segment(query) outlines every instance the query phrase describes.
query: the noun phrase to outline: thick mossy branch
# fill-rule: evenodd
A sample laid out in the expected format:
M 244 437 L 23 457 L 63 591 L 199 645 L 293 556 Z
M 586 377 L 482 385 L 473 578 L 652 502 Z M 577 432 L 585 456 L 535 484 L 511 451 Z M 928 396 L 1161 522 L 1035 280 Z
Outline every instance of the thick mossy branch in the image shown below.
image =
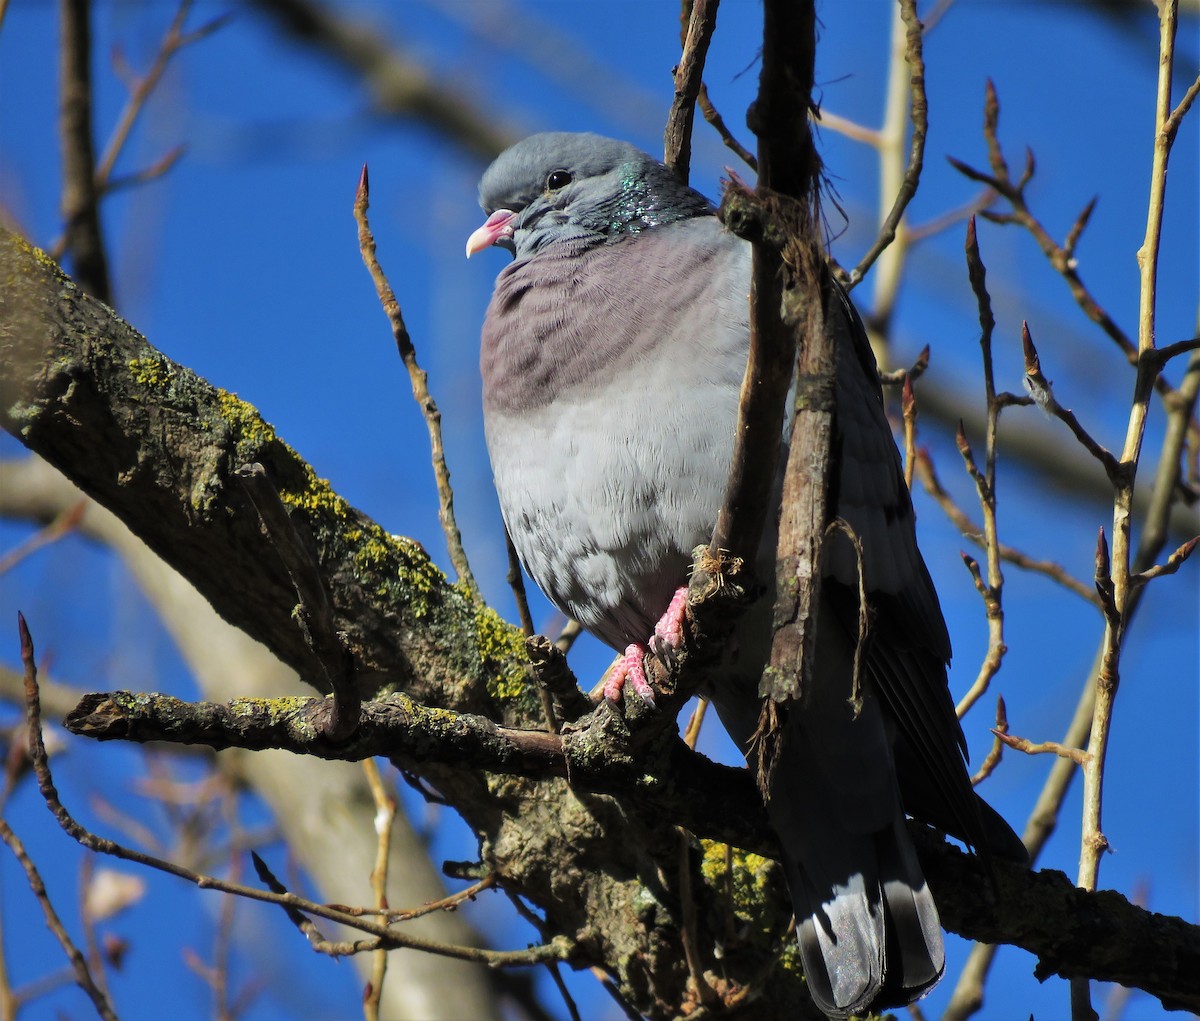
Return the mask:
M 223 614 L 304 673 L 311 655 L 291 617 L 296 593 L 232 472 L 255 460 L 265 466 L 303 535 L 312 542 L 336 616 L 357 661 L 364 698 L 374 699 L 401 686 L 421 704 L 397 695 L 364 704 L 361 725 L 348 743 L 335 744 L 319 729 L 328 702 L 303 698 L 213 706 L 127 693 L 88 697 L 71 718 L 76 731 L 135 740 L 199 741 L 217 747 L 282 747 L 335 759 L 385 753 L 433 783 L 479 836 L 483 863 L 506 886 L 544 909 L 548 930 L 571 934 L 586 961 L 607 969 L 630 1002 L 649 1017 L 678 1016 L 690 1000 L 681 947 L 678 823 L 705 836 L 769 854 L 773 844 L 748 772 L 715 765 L 688 750 L 674 735 L 603 705 L 562 736 L 530 732 L 541 723 L 541 703 L 529 687 L 521 633 L 447 583 L 417 544 L 391 536 L 332 492 L 248 405 L 168 360 L 105 306 L 80 293 L 42 253 L 0 230 L 0 424 L 119 516 Z M 1063 876 L 997 864 L 998 901 L 978 863 L 914 825 L 924 867 L 947 927 L 969 937 L 1021 945 L 1040 957 L 1044 971 L 1119 981 L 1145 989 L 1172 1006 L 1200 1007 L 1200 928 L 1137 909 L 1115 893 L 1081 894 Z M 705 965 L 726 1004 L 764 1019 L 798 1016 L 805 1003 L 787 949 L 784 887 L 735 855 L 736 914 L 763 922 L 759 931 L 739 927 L 732 947 L 724 871 L 698 844 L 688 864 Z

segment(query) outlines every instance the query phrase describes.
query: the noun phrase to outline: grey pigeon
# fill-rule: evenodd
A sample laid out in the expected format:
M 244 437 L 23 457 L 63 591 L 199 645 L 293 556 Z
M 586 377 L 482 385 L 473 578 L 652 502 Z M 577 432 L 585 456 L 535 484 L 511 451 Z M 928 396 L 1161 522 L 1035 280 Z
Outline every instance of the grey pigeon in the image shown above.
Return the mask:
M 503 153 L 481 178 L 480 201 L 489 218 L 468 240 L 467 254 L 498 244 L 516 257 L 498 276 L 482 333 L 485 431 L 503 517 L 526 570 L 556 606 L 624 656 L 621 670 L 644 695 L 639 665 L 652 631 L 675 641 L 692 548 L 710 537 L 725 485 L 748 346 L 749 245 L 723 229 L 710 202 L 652 158 L 626 143 L 590 134 L 546 133 L 529 137 Z M 916 544 L 913 513 L 862 323 L 843 291 L 834 287 L 826 318 L 839 346 L 832 507 L 862 539 L 872 620 L 861 711 L 850 708 L 857 612 L 857 561 L 848 541 L 833 539 L 827 549 L 812 689 L 787 714 L 782 749 L 766 807 L 780 841 L 808 986 L 819 1008 L 834 1018 L 913 1001 L 936 983 L 945 967 L 939 918 L 905 827 L 906 813 L 934 824 L 982 851 L 1022 860 L 1025 849 L 1006 823 L 974 794 L 964 765 L 965 745 L 945 679 L 951 646 L 935 592 Z M 747 752 L 758 718 L 757 682 L 769 645 L 769 598 L 766 612 L 750 613 L 707 691 L 732 739 Z M 759 562 L 760 578 L 773 578 L 771 534 Z

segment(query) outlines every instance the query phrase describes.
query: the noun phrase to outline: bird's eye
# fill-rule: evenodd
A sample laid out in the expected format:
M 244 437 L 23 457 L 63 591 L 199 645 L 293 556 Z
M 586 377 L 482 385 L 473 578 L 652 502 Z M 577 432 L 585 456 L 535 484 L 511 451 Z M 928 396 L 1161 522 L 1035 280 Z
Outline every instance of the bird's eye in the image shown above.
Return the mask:
M 565 170 L 559 169 L 550 173 L 546 182 L 546 187 L 548 191 L 557 191 L 569 184 L 573 179 L 571 173 Z

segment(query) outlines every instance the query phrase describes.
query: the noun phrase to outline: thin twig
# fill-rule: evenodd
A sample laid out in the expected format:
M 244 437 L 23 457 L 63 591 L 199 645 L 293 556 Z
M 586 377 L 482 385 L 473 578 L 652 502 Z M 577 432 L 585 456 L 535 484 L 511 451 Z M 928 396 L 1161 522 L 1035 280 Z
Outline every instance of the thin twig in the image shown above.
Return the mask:
M 1200 541 L 1200 537 L 1194 537 L 1181 545 L 1170 555 L 1165 563 L 1156 565 L 1143 571 L 1130 575 L 1130 586 L 1144 585 L 1148 581 L 1176 573 L 1189 558 Z
M 1008 733 L 1009 727 L 1006 711 L 1006 707 L 1003 697 L 998 695 L 995 721 L 993 746 L 981 764 L 980 768 L 971 778 L 972 787 L 977 786 L 991 775 L 1002 759 L 1003 749 L 1005 745 L 1002 737 Z
M 39 550 L 55 542 L 76 530 L 90 502 L 85 498 L 73 504 L 57 516 L 48 524 L 20 543 L 0 558 L 0 576 L 9 571 L 19 563 Z
M 903 58 L 908 66 L 909 119 L 912 127 L 907 166 L 895 190 L 885 184 L 892 206 L 882 223 L 875 241 L 850 273 L 846 285 L 849 290 L 861 281 L 874 262 L 900 236 L 903 214 L 916 192 L 922 170 L 925 141 L 928 125 L 928 112 L 922 42 L 922 27 L 917 15 L 915 0 L 899 0 L 899 15 L 904 36 Z M 899 117 L 885 118 L 885 126 L 881 134 L 881 146 L 891 137 L 900 138 Z M 904 90 L 889 90 L 896 92 L 896 103 L 900 102 Z M 893 66 L 898 67 L 899 61 L 893 58 Z M 902 255 L 904 246 L 902 242 L 898 255 Z
M 94 979 L 83 955 L 71 940 L 51 902 L 39 872 L 27 854 L 22 843 L 4 819 L 0 816 L 0 837 L 8 846 L 25 872 L 31 889 L 42 910 L 47 926 L 60 944 L 70 963 L 77 983 L 89 997 L 98 1014 L 107 1021 L 117 1021 L 117 1016 L 107 996 Z M 18 612 L 18 628 L 27 702 L 28 730 L 31 758 L 41 786 L 43 770 L 48 777 L 48 766 L 42 734 L 37 689 L 35 656 L 33 642 L 23 615 Z
M 884 386 L 904 386 L 907 381 L 914 382 L 920 378 L 928 368 L 931 354 L 931 347 L 927 344 L 921 351 L 912 365 L 907 368 L 879 372 L 880 383 Z
M 104 191 L 105 196 L 110 196 L 120 191 L 158 179 L 170 171 L 184 155 L 185 146 L 179 145 L 170 149 L 150 165 L 139 170 L 110 179 Z
M 508 570 L 506 579 L 513 593 L 517 607 L 519 621 L 525 638 L 533 637 L 535 630 L 529 607 L 520 559 L 507 528 L 504 528 L 508 562 Z
M 967 469 L 975 483 L 983 521 L 983 543 L 987 564 L 986 583 L 974 559 L 962 554 L 984 603 L 988 630 L 988 646 L 975 681 L 955 707 L 960 720 L 985 693 L 992 679 L 1000 669 L 1007 647 L 1004 640 L 1003 578 L 996 512 L 996 457 L 998 422 L 1002 404 L 995 391 L 992 351 L 992 339 L 995 323 L 986 282 L 986 270 L 979 250 L 974 217 L 967 222 L 965 253 L 970 282 L 977 301 L 980 330 L 980 344 L 986 403 L 985 463 L 982 473 L 976 465 L 960 421 L 956 440 Z
M 1040 365 L 1040 358 L 1033 342 L 1027 322 L 1022 322 L 1022 342 L 1025 364 L 1024 385 L 1034 403 L 1044 411 L 1064 422 L 1078 441 L 1104 468 L 1110 480 L 1119 485 L 1121 468 L 1116 458 L 1087 432 L 1072 411 L 1061 406 L 1054 396 L 1051 383 L 1043 374 Z
M 521 951 L 494 951 L 465 946 L 442 944 L 401 935 L 397 930 L 377 925 L 359 917 L 352 925 L 372 935 L 371 939 L 332 941 L 325 938 L 306 915 L 312 912 L 339 922 L 341 913 L 305 900 L 289 892 L 256 853 L 251 855 L 258 877 L 267 885 L 272 896 L 260 898 L 281 904 L 290 920 L 305 936 L 314 951 L 333 957 L 349 956 L 384 949 L 410 948 L 496 967 L 523 967 L 539 965 L 549 961 L 567 960 L 574 952 L 574 943 L 565 937 L 557 937 L 549 943 L 531 947 Z
M 982 172 L 953 157 L 946 158 L 961 173 L 994 189 L 1010 206 L 1011 212 L 1001 214 L 982 210 L 981 215 L 993 222 L 1019 225 L 1031 234 L 1052 266 L 1065 281 L 1078 307 L 1113 340 L 1131 365 L 1138 366 L 1139 348 L 1096 300 L 1079 273 L 1075 249 L 1094 204 L 1094 199 L 1087 204 L 1071 229 L 1064 244 L 1058 244 L 1028 206 L 1024 190 L 1033 177 L 1035 166 L 1032 153 L 1027 150 L 1025 170 L 1019 180 L 1012 180 L 998 137 L 1000 106 L 994 83 L 986 82 L 984 130 L 992 173 Z M 1165 398 L 1175 391 L 1166 378 L 1160 375 L 1154 381 L 1155 389 Z
M 1056 741 L 1047 741 L 1036 743 L 1015 735 L 1001 732 L 997 727 L 991 731 L 1003 744 L 1013 749 L 1030 755 L 1049 753 L 1068 759 L 1080 766 L 1087 766 L 1089 755 L 1081 749 L 1068 746 Z
M 478 894 L 484 891 L 495 888 L 499 885 L 497 877 L 494 873 L 489 873 L 481 879 L 461 890 L 425 904 L 418 908 L 397 910 L 387 909 L 385 916 L 389 922 L 398 922 L 409 921 L 432 913 L 453 911 L 467 901 L 474 901 Z
M 577 1006 L 567 987 L 557 962 L 546 962 L 545 966 L 562 998 L 567 1009 L 570 1021 L 581 1021 L 581 1016 Z
M 826 128 L 853 140 L 876 148 L 880 146 L 881 133 L 877 130 L 869 128 L 841 115 L 822 108 L 818 122 L 822 128 Z
M 96 169 L 96 189 L 102 195 L 115 188 L 112 175 L 118 158 L 149 97 L 157 86 L 171 60 L 180 50 L 211 35 L 232 19 L 232 13 L 222 14 L 191 32 L 184 32 L 183 27 L 194 0 L 180 0 L 179 6 L 151 64 L 145 74 L 131 83 L 129 96 Z
M 0 816 L 0 839 L 6 843 L 25 872 L 30 888 L 42 911 L 48 928 L 59 943 L 69 960 L 76 983 L 81 987 L 91 1000 L 98 1014 L 103 1018 L 117 1021 L 117 1016 L 105 994 L 93 979 L 84 956 L 72 942 L 50 899 L 40 873 L 26 851 L 23 844 L 4 818 Z
M 923 223 L 907 226 L 907 245 L 911 247 L 919 242 L 938 235 L 956 224 L 980 213 L 995 201 L 997 194 L 994 189 L 985 186 L 975 198 L 953 209 L 949 210 Z
M 481 601 L 481 595 L 470 568 L 454 513 L 454 497 L 442 439 L 441 414 L 429 391 L 427 373 L 421 369 L 396 296 L 376 257 L 376 244 L 368 222 L 369 182 L 367 167 L 364 163 L 356 192 L 354 214 L 358 227 L 358 238 L 361 255 L 375 285 L 378 296 L 391 326 L 396 345 L 410 378 L 413 396 L 422 412 L 429 435 L 432 461 L 439 501 L 439 518 L 446 538 L 449 555 L 459 582 L 476 602 Z
M 970 519 L 942 484 L 927 450 L 918 449 L 916 457 L 916 472 L 925 490 L 938 504 L 963 537 L 983 548 L 984 544 L 982 527 Z M 1015 548 L 1002 543 L 1000 547 L 1000 554 L 1003 560 L 1030 572 L 1044 575 L 1080 597 L 1098 607 L 1099 601 L 1093 586 L 1085 583 L 1074 577 L 1061 565 L 1052 561 L 1035 559 Z
M 111 999 L 111 993 L 107 983 L 104 962 L 96 932 L 96 921 L 89 900 L 89 894 L 94 878 L 95 857 L 88 855 L 83 858 L 80 867 L 79 896 L 79 912 L 84 941 L 84 953 L 90 973 L 93 977 L 97 987 L 107 999 Z
M 697 103 L 705 119 L 718 133 L 725 145 L 737 155 L 752 170 L 757 172 L 758 164 L 757 159 L 732 133 L 710 99 L 706 85 L 702 81 L 697 98 Z
M 918 409 L 911 377 L 906 374 L 902 389 L 902 407 L 904 450 L 904 478 L 906 487 L 911 491 L 912 488 L 916 457 L 916 425 Z

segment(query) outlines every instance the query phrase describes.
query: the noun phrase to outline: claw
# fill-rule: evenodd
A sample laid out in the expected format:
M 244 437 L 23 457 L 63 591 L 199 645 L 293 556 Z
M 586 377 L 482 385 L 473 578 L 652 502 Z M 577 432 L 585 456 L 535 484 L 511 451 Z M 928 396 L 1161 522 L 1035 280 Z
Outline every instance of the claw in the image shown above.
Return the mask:
M 655 699 L 653 689 L 647 680 L 643 664 L 643 657 L 648 651 L 645 646 L 638 644 L 629 644 L 620 660 L 614 665 L 604 686 L 604 698 L 611 701 L 620 701 L 624 685 L 629 683 L 637 695 L 651 707 L 655 707 Z

